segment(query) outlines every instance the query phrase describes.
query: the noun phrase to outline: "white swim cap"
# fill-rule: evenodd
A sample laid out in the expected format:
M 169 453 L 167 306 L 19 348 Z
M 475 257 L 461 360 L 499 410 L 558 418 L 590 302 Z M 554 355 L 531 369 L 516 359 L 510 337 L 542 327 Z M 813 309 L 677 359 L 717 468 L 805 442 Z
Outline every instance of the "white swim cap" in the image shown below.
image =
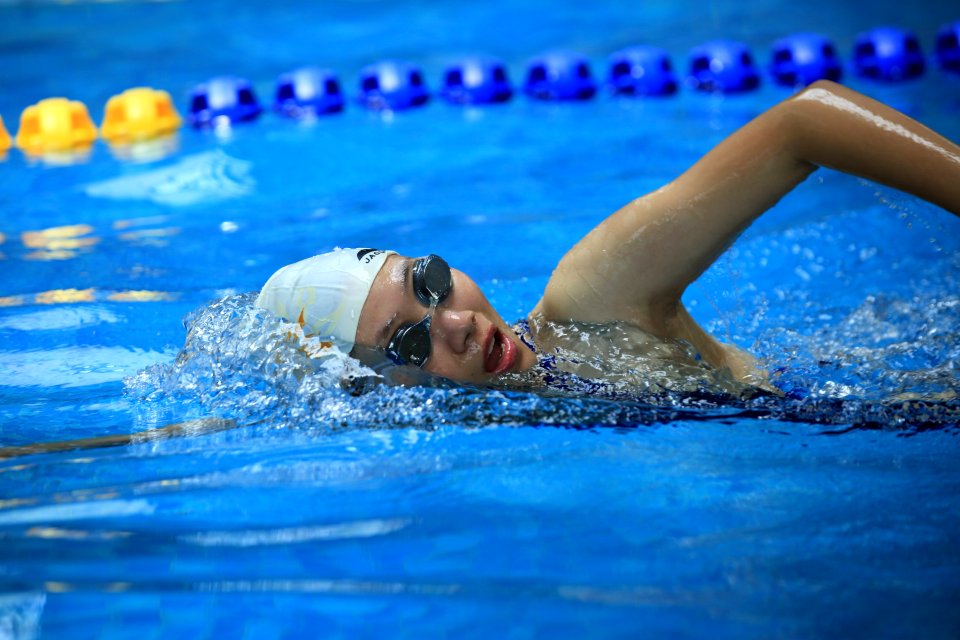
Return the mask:
M 361 311 L 375 278 L 389 255 L 396 252 L 371 249 L 338 249 L 283 267 L 272 275 L 262 289 L 256 301 L 256 306 L 269 310 L 291 322 L 298 322 L 306 335 L 316 335 L 322 338 L 333 338 L 340 349 L 346 353 L 353 349 Z

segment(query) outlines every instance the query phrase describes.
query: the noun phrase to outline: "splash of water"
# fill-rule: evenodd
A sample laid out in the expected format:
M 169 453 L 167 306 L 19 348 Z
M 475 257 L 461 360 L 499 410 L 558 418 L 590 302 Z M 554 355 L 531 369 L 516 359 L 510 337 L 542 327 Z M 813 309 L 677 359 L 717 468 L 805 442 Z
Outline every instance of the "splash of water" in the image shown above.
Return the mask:
M 496 388 L 466 387 L 422 376 L 411 378 L 415 386 L 402 386 L 407 368 L 375 372 L 327 343 L 304 336 L 298 325 L 285 322 L 254 306 L 254 294 L 226 297 L 186 316 L 186 345 L 172 364 L 153 365 L 126 380 L 127 393 L 136 397 L 142 407 L 176 406 L 181 413 L 236 419 L 238 423 L 325 431 L 356 428 L 433 428 L 450 424 L 471 427 L 492 425 L 552 425 L 579 428 L 602 426 L 632 427 L 679 420 L 771 419 L 782 422 L 827 425 L 829 432 L 854 427 L 935 428 L 960 425 L 960 402 L 956 400 L 957 322 L 952 318 L 960 301 L 949 298 L 934 306 L 872 299 L 857 309 L 835 332 L 803 338 L 789 331 L 779 338 L 773 357 L 789 365 L 778 374 L 787 396 L 744 394 L 745 387 L 705 365 L 684 345 L 644 339 L 627 329 L 584 332 L 590 327 L 557 327 L 561 354 L 570 361 L 578 378 L 600 369 L 607 374 L 584 395 L 582 386 L 549 390 L 518 378 Z M 917 315 L 931 314 L 907 341 L 892 328 L 918 323 Z M 882 343 L 866 353 L 854 338 L 864 331 Z M 914 362 L 937 363 L 928 367 L 895 369 L 888 364 L 898 356 L 904 365 Z M 577 345 L 587 340 L 594 356 L 584 357 Z M 947 332 L 943 341 L 926 341 L 929 332 Z M 951 315 L 946 322 L 936 314 Z M 847 370 L 846 377 L 832 375 Z
M 801 390 L 802 394 L 820 398 L 846 398 L 887 402 L 908 399 L 955 399 L 960 388 L 960 296 L 915 296 L 909 300 L 885 296 L 870 296 L 837 322 L 808 333 L 792 329 L 767 330 L 760 339 L 765 345 L 765 359 L 778 362 L 779 384 L 787 390 Z

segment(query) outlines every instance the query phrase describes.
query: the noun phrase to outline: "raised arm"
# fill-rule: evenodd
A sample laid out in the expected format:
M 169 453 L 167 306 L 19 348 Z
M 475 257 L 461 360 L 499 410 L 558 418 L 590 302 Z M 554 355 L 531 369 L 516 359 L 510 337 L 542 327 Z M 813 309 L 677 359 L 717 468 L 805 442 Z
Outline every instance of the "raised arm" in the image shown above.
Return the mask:
M 689 332 L 700 332 L 679 303 L 684 290 L 759 216 L 821 165 L 860 176 L 909 192 L 960 215 L 960 147 L 908 117 L 850 89 L 823 80 L 764 113 L 727 138 L 671 184 L 627 204 L 596 227 L 564 256 L 551 278 L 537 310 L 550 320 L 599 322 L 630 321 L 657 335 L 694 338 Z

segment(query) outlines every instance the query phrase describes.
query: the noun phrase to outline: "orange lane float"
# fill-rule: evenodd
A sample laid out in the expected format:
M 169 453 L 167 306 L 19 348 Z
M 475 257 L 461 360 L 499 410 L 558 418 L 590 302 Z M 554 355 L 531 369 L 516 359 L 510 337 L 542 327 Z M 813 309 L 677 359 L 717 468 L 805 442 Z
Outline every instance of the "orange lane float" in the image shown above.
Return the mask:
M 12 143 L 11 138 L 9 134 L 5 128 L 3 122 L 2 117 L 0 117 L 0 153 L 4 152 L 10 148 Z
M 97 131 L 84 104 L 64 98 L 50 98 L 26 108 L 21 115 L 20 127 L 16 137 L 16 145 L 25 152 L 33 154 L 76 150 L 90 147 L 97 137 Z
M 112 97 L 107 103 L 101 130 L 102 137 L 112 142 L 124 142 L 147 139 L 172 133 L 181 127 L 182 120 L 175 108 L 168 92 L 145 87 L 131 88 L 118 95 Z

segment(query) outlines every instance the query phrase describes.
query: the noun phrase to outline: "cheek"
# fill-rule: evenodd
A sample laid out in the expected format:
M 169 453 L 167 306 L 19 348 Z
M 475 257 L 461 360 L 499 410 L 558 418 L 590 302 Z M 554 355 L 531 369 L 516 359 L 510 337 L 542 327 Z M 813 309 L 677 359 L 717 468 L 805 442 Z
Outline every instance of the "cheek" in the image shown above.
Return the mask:
M 469 382 L 480 381 L 482 377 L 476 377 L 470 369 L 464 363 L 464 355 L 468 361 L 475 359 L 474 354 L 469 353 L 456 356 L 441 346 L 435 346 L 426 367 L 429 372 L 449 379 L 461 382 Z M 478 347 L 472 345 L 471 350 L 479 351 Z
M 486 314 L 493 308 L 480 289 L 473 280 L 461 273 L 455 272 L 457 275 L 454 280 L 454 286 L 451 296 L 450 303 L 454 309 L 465 311 L 473 311 Z

